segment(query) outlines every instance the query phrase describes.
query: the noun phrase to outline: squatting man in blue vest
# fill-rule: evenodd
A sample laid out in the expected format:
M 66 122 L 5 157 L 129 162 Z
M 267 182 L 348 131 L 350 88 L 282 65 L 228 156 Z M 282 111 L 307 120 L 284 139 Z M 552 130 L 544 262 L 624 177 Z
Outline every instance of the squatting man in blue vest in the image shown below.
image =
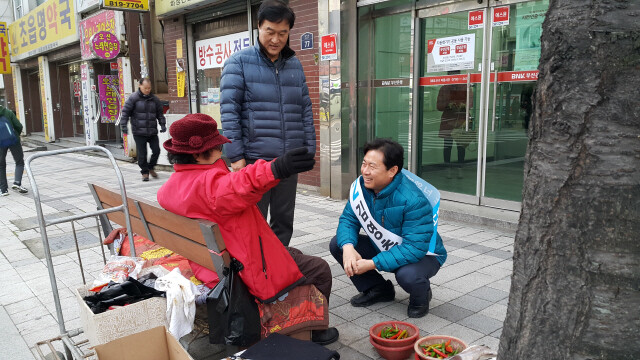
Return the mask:
M 427 315 L 432 294 L 429 278 L 435 275 L 446 260 L 447 254 L 441 239 L 434 227 L 434 211 L 426 195 L 411 178 L 420 179 L 402 169 L 404 161 L 404 149 L 399 143 L 385 139 L 376 139 L 364 145 L 364 159 L 361 166 L 362 175 L 352 184 L 348 202 L 340 218 L 336 236 L 331 240 L 330 251 L 360 293 L 349 300 L 354 307 L 369 306 L 379 302 L 392 301 L 395 297 L 394 284 L 389 280 L 385 280 L 379 271 L 393 272 L 399 285 L 410 295 L 407 315 L 412 318 L 419 318 Z M 367 235 L 359 234 L 362 228 Z

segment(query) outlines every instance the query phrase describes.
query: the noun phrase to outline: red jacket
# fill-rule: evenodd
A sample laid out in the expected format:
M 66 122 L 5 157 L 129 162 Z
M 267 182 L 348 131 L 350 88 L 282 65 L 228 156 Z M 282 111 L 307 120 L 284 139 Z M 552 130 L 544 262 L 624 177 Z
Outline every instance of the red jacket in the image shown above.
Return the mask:
M 230 172 L 222 159 L 211 165 L 174 165 L 175 172 L 163 186 L 158 190 L 157 199 L 160 205 L 168 211 L 191 218 L 205 219 L 217 223 L 229 253 L 243 264 L 244 268 L 239 274 L 251 293 L 263 302 L 271 302 L 298 284 L 304 278 L 288 252 L 270 228 L 256 205 L 266 191 L 278 184 L 271 170 L 271 163 L 259 159 L 255 164 L 247 166 L 238 172 Z

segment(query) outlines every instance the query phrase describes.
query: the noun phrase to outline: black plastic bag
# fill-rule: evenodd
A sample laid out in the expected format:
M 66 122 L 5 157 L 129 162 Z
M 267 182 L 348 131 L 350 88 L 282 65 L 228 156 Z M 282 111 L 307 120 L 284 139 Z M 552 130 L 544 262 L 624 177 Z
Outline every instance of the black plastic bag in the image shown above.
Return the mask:
M 232 259 L 230 267 L 223 270 L 224 276 L 216 286 L 207 294 L 207 308 L 209 328 L 209 343 L 214 344 L 220 344 L 240 346 L 250 346 L 260 340 L 260 320 L 258 308 L 253 296 L 241 279 L 238 273 L 244 267 L 238 260 Z
M 126 281 L 119 283 L 111 282 L 97 293 L 83 298 L 94 314 L 98 314 L 104 312 L 111 306 L 122 306 L 155 297 L 165 297 L 165 292 L 156 290 L 152 287 L 147 286 L 133 278 L 129 277 Z
M 259 360 L 270 360 L 274 359 L 283 360 L 297 360 L 301 359 L 308 360 L 340 360 L 340 355 L 337 351 L 331 350 L 310 341 L 304 341 L 296 339 L 276 333 L 274 333 L 247 349 L 241 356 L 246 359 Z

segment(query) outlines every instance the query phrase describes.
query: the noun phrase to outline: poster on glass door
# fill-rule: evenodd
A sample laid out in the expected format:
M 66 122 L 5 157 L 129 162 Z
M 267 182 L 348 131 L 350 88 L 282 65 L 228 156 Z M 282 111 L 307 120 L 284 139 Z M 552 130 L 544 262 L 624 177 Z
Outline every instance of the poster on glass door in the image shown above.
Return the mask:
M 466 34 L 462 35 L 427 40 L 427 73 L 450 71 L 474 69 L 475 41 L 475 34 Z

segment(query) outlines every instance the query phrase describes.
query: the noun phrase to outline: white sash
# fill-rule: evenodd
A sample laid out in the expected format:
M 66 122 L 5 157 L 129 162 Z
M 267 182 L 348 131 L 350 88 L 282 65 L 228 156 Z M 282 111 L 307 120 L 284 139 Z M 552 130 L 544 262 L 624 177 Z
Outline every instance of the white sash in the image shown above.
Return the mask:
M 379 225 L 375 219 L 371 215 L 363 195 L 362 189 L 360 185 L 360 176 L 351 184 L 350 197 L 350 203 L 353 211 L 360 222 L 364 230 L 369 237 L 381 251 L 387 251 L 393 247 L 402 243 L 402 238 Z
M 368 237 L 373 241 L 380 251 L 387 251 L 393 247 L 402 243 L 402 237 L 395 234 L 384 228 L 374 219 L 369 210 L 363 195 L 363 191 L 360 182 L 360 176 L 351 184 L 350 195 L 350 201 L 351 207 Z M 437 256 L 435 249 L 437 238 L 437 232 L 438 216 L 440 201 L 440 195 L 438 190 L 430 184 L 409 171 L 403 169 L 402 173 L 418 187 L 430 203 L 433 210 L 433 233 L 429 243 L 427 255 Z

